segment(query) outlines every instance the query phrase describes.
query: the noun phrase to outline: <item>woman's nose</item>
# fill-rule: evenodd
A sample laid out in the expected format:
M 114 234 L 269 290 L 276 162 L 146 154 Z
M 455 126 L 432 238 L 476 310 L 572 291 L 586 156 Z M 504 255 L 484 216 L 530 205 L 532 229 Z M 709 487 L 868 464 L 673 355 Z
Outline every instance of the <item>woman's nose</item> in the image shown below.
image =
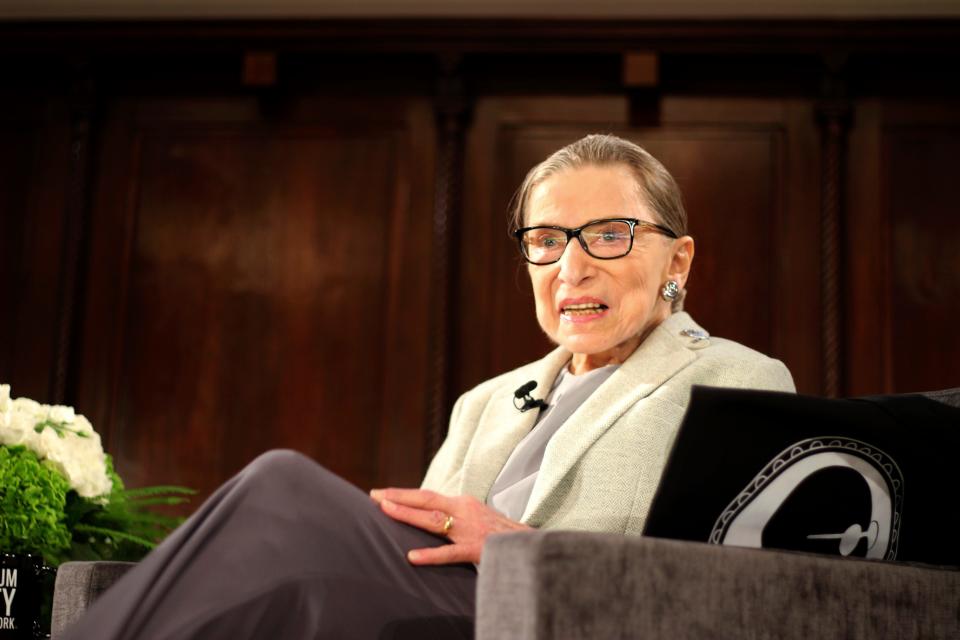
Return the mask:
M 572 238 L 568 244 L 559 262 L 560 268 L 559 279 L 565 283 L 571 285 L 577 285 L 589 277 L 592 269 L 592 259 L 584 250 L 580 243 L 576 238 Z

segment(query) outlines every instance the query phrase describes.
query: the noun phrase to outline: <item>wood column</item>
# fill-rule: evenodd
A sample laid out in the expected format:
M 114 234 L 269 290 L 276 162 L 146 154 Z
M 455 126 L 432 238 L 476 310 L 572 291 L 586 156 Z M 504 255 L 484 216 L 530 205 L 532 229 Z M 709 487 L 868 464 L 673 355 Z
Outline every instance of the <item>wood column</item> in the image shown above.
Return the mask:
M 436 95 L 437 156 L 433 225 L 431 279 L 431 314 L 430 354 L 429 423 L 425 445 L 426 451 L 425 459 L 428 464 L 444 439 L 454 399 L 452 385 L 454 356 L 458 323 L 456 293 L 459 280 L 459 254 L 455 249 L 459 242 L 465 151 L 465 132 L 469 116 L 469 104 L 465 93 L 461 65 L 461 57 L 457 54 L 442 54 L 438 56 L 439 72 Z
M 842 74 L 846 60 L 845 56 L 833 55 L 824 57 L 827 69 L 824 79 L 823 96 L 817 107 L 817 116 L 821 130 L 820 252 L 822 393 L 827 397 L 836 397 L 844 392 L 842 328 L 844 312 L 844 299 L 841 255 L 844 207 L 845 162 L 852 108 L 846 96 L 846 86 Z

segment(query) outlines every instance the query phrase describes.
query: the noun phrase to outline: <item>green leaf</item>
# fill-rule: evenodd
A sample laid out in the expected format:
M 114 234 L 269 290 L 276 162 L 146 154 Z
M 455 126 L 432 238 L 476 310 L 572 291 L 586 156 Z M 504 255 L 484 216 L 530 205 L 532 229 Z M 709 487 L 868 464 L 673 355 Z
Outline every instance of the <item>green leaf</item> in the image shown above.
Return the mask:
M 196 495 L 196 490 L 191 489 L 186 487 L 170 485 L 160 485 L 154 486 L 125 490 L 125 497 L 135 499 L 144 496 L 152 496 L 160 494 L 169 494 L 192 495 Z
M 52 428 L 59 438 L 64 438 L 66 433 L 72 433 L 77 436 L 83 438 L 89 437 L 89 434 L 83 431 L 69 427 L 67 421 L 55 421 L 48 418 L 34 425 L 34 431 L 39 434 L 46 428 Z
M 76 526 L 75 531 L 83 533 L 91 533 L 98 534 L 112 538 L 116 538 L 132 542 L 152 550 L 158 543 L 120 530 L 107 527 L 102 527 L 84 524 L 80 524 Z

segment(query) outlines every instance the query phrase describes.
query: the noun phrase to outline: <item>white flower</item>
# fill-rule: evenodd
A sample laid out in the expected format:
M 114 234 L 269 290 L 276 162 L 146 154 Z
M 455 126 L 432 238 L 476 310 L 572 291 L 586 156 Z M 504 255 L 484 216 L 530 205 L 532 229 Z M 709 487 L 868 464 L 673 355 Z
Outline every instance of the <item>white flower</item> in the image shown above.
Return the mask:
M 82 497 L 94 498 L 111 492 L 112 485 L 106 470 L 106 463 L 100 437 L 86 418 L 75 413 L 72 407 L 56 405 L 43 405 L 27 398 L 10 399 L 10 385 L 0 385 L 0 445 L 24 445 L 33 451 L 42 459 L 48 460 L 68 481 L 71 487 Z
M 7 411 L 11 401 L 10 396 L 11 387 L 7 384 L 0 384 L 0 414 L 3 414 Z
M 11 401 L 10 396 L 11 387 L 7 384 L 0 384 L 0 433 L 6 430 L 11 421 L 10 412 Z

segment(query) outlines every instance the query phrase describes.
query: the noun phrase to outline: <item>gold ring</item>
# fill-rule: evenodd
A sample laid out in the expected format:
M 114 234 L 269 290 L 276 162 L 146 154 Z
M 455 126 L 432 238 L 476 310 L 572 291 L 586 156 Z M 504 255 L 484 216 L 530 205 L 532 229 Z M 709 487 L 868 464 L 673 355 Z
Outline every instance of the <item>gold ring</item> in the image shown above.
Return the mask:
M 450 531 L 454 524 L 454 517 L 451 515 L 447 515 L 442 528 L 442 533 L 446 536 Z

